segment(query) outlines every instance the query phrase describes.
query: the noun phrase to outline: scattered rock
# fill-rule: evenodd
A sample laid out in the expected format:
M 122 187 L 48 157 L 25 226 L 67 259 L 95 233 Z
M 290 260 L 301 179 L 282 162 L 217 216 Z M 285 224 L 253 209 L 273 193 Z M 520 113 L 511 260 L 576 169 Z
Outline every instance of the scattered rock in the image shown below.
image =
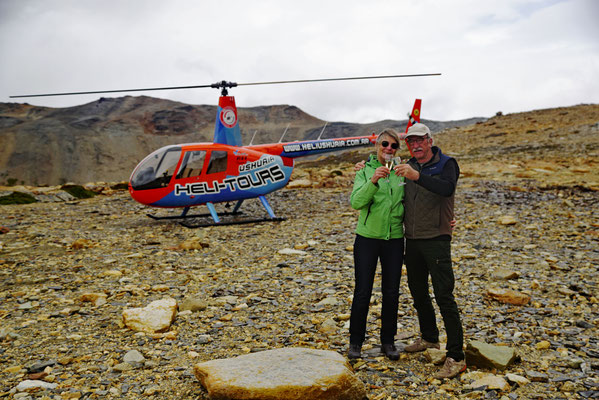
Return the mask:
M 479 379 L 469 384 L 464 386 L 465 389 L 475 389 L 483 387 L 488 390 L 496 390 L 505 391 L 509 389 L 509 383 L 502 377 L 495 375 L 491 374 L 487 374 Z
M 100 306 L 107 303 L 107 295 L 104 293 L 83 293 L 80 297 L 80 301 L 85 302 L 90 302 L 94 304 L 94 306 Z
M 136 331 L 151 333 L 159 333 L 167 331 L 174 320 L 177 312 L 177 301 L 171 298 L 165 298 L 165 299 L 154 301 L 144 308 L 125 309 L 122 314 L 124 324 L 129 328 Z
M 288 183 L 287 187 L 291 189 L 304 188 L 310 188 L 312 185 L 312 181 L 309 179 L 303 179 L 292 180 Z
M 304 255 L 309 254 L 305 251 L 294 249 L 289 248 L 285 248 L 278 251 L 278 253 L 282 255 Z
M 527 384 L 530 383 L 530 380 L 522 376 L 516 374 L 508 373 L 505 376 L 508 381 L 519 385 L 522 386 Z
M 510 289 L 494 288 L 488 288 L 486 295 L 491 298 L 499 301 L 505 303 L 516 305 L 524 305 L 530 302 L 531 298 L 530 296 Z
M 193 312 L 197 312 L 205 310 L 207 308 L 207 304 L 204 300 L 196 298 L 192 298 L 188 297 L 188 298 L 183 299 L 179 306 L 179 310 L 184 311 L 188 310 Z
M 516 271 L 506 269 L 502 268 L 496 268 L 493 272 L 493 277 L 497 279 L 504 280 L 511 280 L 519 278 L 520 274 Z
M 501 216 L 498 220 L 498 223 L 502 225 L 514 225 L 518 223 L 518 221 L 516 217 L 511 215 L 503 215 L 505 216 Z
M 529 370 L 527 370 L 526 373 L 527 377 L 533 382 L 547 382 L 549 379 L 548 375 L 545 373 Z
M 514 362 L 517 358 L 516 352 L 511 348 L 504 346 L 498 346 L 481 342 L 473 339 L 472 341 L 468 342 L 465 353 L 466 359 L 468 365 L 477 366 L 483 368 L 495 368 L 500 370 L 504 370 Z
M 15 389 L 18 391 L 29 391 L 35 389 L 55 389 L 59 384 L 47 382 L 39 380 L 25 380 L 18 384 Z
M 446 350 L 442 349 L 429 348 L 425 350 L 424 355 L 428 361 L 434 364 L 438 365 L 444 363 L 446 358 Z

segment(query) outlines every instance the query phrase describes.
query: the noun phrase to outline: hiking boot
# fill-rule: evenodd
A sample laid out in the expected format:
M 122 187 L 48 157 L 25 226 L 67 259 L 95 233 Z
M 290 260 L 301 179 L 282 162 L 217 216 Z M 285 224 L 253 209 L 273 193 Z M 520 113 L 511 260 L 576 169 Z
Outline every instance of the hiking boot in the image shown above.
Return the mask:
M 447 357 L 444 364 L 438 372 L 434 374 L 434 378 L 439 379 L 452 378 L 456 376 L 462 372 L 466 370 L 467 366 L 465 360 L 457 361 L 450 357 Z
M 359 344 L 351 344 L 350 342 L 349 349 L 347 355 L 349 359 L 356 359 L 361 357 L 361 347 L 363 347 Z
M 439 343 L 435 343 L 429 342 L 421 338 L 420 338 L 411 344 L 406 346 L 404 349 L 405 352 L 420 352 L 425 350 L 428 348 L 434 348 L 439 349 L 440 347 Z
M 381 350 L 385 355 L 385 356 L 391 360 L 398 360 L 399 358 L 399 352 L 394 344 L 382 344 L 381 349 Z

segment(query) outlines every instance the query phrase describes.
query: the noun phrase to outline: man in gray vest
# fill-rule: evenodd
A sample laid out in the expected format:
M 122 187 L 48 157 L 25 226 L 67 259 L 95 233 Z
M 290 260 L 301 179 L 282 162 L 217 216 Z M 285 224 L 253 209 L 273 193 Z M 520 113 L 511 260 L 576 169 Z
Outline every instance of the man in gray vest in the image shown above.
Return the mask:
M 466 369 L 463 348 L 463 332 L 458 308 L 453 295 L 454 283 L 451 255 L 452 221 L 454 217 L 454 195 L 460 171 L 456 160 L 443 154 L 439 148 L 434 146 L 429 128 L 421 123 L 416 123 L 407 130 L 406 142 L 413 157 L 407 163 L 395 167 L 396 174 L 406 177 L 404 206 L 405 210 L 404 222 L 406 239 L 405 260 L 408 278 L 408 284 L 418 316 L 421 335 L 419 339 L 405 348 L 405 352 L 416 352 L 431 348 L 439 348 L 439 332 L 436 321 L 435 313 L 429 293 L 428 280 L 430 275 L 436 301 L 443 319 L 447 336 L 447 356 L 444 365 L 433 377 L 440 379 L 455 377 Z

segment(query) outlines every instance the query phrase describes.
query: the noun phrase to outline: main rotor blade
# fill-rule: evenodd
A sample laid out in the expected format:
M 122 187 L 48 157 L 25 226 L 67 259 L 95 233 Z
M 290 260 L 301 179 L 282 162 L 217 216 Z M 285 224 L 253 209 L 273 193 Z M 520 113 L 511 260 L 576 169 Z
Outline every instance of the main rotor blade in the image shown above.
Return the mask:
M 298 83 L 320 82 L 331 81 L 356 80 L 375 79 L 401 78 L 412 77 L 437 76 L 442 73 L 428 73 L 426 74 L 413 74 L 393 75 L 371 76 L 335 78 L 312 79 L 277 81 L 264 82 L 242 83 L 238 83 L 222 81 L 213 84 L 203 85 L 180 86 L 148 88 L 124 89 L 112 90 L 90 91 L 55 93 L 16 95 L 9 96 L 9 98 L 20 98 L 39 97 L 56 96 L 79 95 L 93 94 L 114 93 L 149 91 L 170 90 L 204 88 L 222 88 L 240 86 Z
M 129 92 L 148 91 L 171 90 L 181 89 L 185 89 L 204 88 L 213 86 L 211 85 L 194 85 L 192 86 L 185 86 L 165 87 L 149 88 L 127 89 L 112 90 L 94 91 L 73 92 L 59 93 L 36 94 L 26 95 L 18 95 L 8 96 L 11 98 L 40 97 L 53 96 L 80 95 L 91 94 L 114 93 Z
M 377 79 L 412 77 L 435 76 L 441 75 L 441 73 L 428 73 L 426 74 L 415 74 L 393 75 L 372 76 L 356 77 L 333 78 L 315 79 L 294 80 L 280 81 L 265 82 L 245 83 L 238 83 L 237 86 L 261 85 L 274 84 L 300 83 L 317 82 L 331 81 L 354 80 Z

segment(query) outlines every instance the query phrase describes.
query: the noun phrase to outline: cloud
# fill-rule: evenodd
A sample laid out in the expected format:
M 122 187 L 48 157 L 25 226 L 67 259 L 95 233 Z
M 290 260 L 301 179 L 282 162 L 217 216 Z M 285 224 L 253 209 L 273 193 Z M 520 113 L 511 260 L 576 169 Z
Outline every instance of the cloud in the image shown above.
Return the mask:
M 77 1 L 5 0 L 0 3 L 0 53 L 4 61 L 0 74 L 0 102 L 20 101 L 49 106 L 69 106 L 95 100 L 98 96 L 22 99 L 9 99 L 7 95 L 39 93 L 209 84 L 221 80 L 251 82 L 360 76 L 442 72 L 442 77 L 241 87 L 231 91 L 240 107 L 290 103 L 324 120 L 360 122 L 404 118 L 415 98 L 423 98 L 423 117 L 442 120 L 494 115 L 496 111 L 512 112 L 598 101 L 599 31 L 595 22 L 599 6 L 594 0 L 508 0 L 501 2 L 462 0 L 442 3 L 430 0 L 409 3 L 383 0 L 364 2 L 355 0 L 337 1 L 186 1 Z M 216 104 L 218 92 L 205 89 L 142 93 L 194 104 Z

